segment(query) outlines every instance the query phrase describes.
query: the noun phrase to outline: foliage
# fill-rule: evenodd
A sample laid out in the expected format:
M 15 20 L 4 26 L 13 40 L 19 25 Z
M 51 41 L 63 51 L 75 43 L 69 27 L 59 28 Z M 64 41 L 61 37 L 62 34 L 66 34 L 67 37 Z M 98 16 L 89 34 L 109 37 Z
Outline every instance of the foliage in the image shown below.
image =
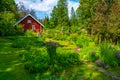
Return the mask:
M 110 45 L 106 43 L 105 44 L 101 44 L 100 46 L 100 50 L 99 57 L 102 62 L 108 65 L 113 66 L 117 66 L 118 65 L 117 61 L 115 57 L 115 53 L 114 55 L 115 51 L 115 48 Z
M 78 26 L 82 27 L 83 28 L 87 29 L 88 33 L 90 33 L 90 27 L 89 23 L 91 22 L 93 15 L 94 17 L 95 11 L 95 7 L 98 1 L 99 0 L 80 0 L 79 4 L 80 2 L 80 4 L 76 12 L 77 12 L 78 22 Z
M 43 72 L 48 69 L 49 65 L 50 61 L 49 63 L 50 60 L 45 48 L 42 48 L 38 50 L 33 48 L 34 49 L 32 49 L 28 52 L 24 53 L 23 56 L 25 60 L 26 64 L 25 62 L 25 68 L 30 72 Z
M 56 57 L 57 53 L 56 52 L 56 48 L 58 44 L 54 42 L 48 42 L 46 45 L 47 49 L 47 53 L 48 53 L 50 59 L 50 63 L 53 64 L 55 64 Z
M 83 47 L 80 52 L 80 55 L 81 59 L 90 61 L 94 62 L 95 60 L 99 59 L 98 52 L 98 48 L 95 44 L 94 42 L 90 42 L 89 45 L 90 46 Z
M 87 34 L 86 30 L 82 29 L 84 30 L 81 30 L 81 35 L 77 37 L 76 42 L 75 41 L 76 45 L 77 45 L 81 47 L 81 48 L 89 45 L 90 39 L 87 35 Z
M 25 34 L 26 37 L 37 37 L 37 34 L 35 33 L 31 30 L 27 30 Z
M 51 14 L 50 21 L 50 26 L 48 27 L 52 28 L 55 28 L 58 24 L 56 23 L 58 23 L 57 10 L 56 6 L 54 6 L 54 7 Z
M 119 65 L 120 65 L 120 61 L 119 63 L 120 59 L 120 50 L 116 50 L 118 51 L 115 51 L 115 57 L 117 60 Z
M 95 36 L 97 33 L 97 35 L 101 40 L 102 41 L 106 41 L 104 40 L 115 42 L 117 45 L 117 41 L 119 41 L 120 32 L 119 23 L 120 19 L 118 18 L 120 15 L 119 10 L 120 12 L 120 3 L 119 5 L 118 0 L 112 1 L 114 0 L 106 1 L 108 0 L 103 1 L 101 0 L 97 3 L 99 4 L 96 6 L 95 14 L 92 18 L 90 25 L 92 30 L 92 32 Z M 113 37 L 114 35 L 114 39 Z
M 90 50 L 89 56 L 89 60 L 93 62 L 95 62 L 95 60 L 99 59 L 98 55 L 97 54 L 93 49 L 91 52 Z
M 8 11 L 13 12 L 17 11 L 17 6 L 15 4 L 14 0 L 9 0 L 6 2 L 5 0 L 1 0 L 0 7 L 0 9 L 1 7 L 0 12 L 4 11 Z
M 71 33 L 79 32 L 78 31 L 79 29 L 77 23 L 78 25 L 78 20 L 76 14 L 76 13 L 73 7 L 71 9 L 71 16 L 69 21 L 70 23 L 70 28 L 69 28 Z
M 76 53 L 70 51 L 66 52 L 68 51 L 62 51 L 62 48 L 58 47 L 60 49 L 57 49 L 58 44 L 56 43 L 50 42 L 48 43 L 47 44 L 47 51 L 49 55 L 50 59 L 50 64 L 51 62 L 50 70 L 51 68 L 52 72 L 55 72 L 60 71 L 69 66 L 74 64 L 78 64 L 80 62 L 79 57 L 80 56 Z
M 16 35 L 24 35 L 23 29 L 23 25 L 18 25 L 15 27 L 15 31 Z
M 53 8 L 50 19 L 51 28 L 52 26 L 53 28 L 57 26 L 60 26 L 61 29 L 63 26 L 67 26 L 68 24 L 68 6 L 67 8 L 68 5 L 67 0 L 58 0 L 58 1 L 57 5 Z
M 47 30 L 42 33 L 43 37 L 51 38 L 57 40 L 65 40 L 66 39 L 68 35 L 65 33 L 66 34 L 61 34 L 63 33 L 59 30 L 54 29 L 50 29 L 48 30 Z
M 69 51 L 61 51 L 64 49 L 62 48 L 57 49 L 57 45 L 59 44 L 56 43 L 50 42 L 46 44 L 46 49 L 45 47 L 37 48 L 39 47 L 35 48 L 32 48 L 32 47 L 29 49 L 25 49 L 28 50 L 21 53 L 20 52 L 20 56 L 22 56 L 22 61 L 25 61 L 25 68 L 30 72 L 46 72 L 44 71 L 49 70 L 53 73 L 61 71 L 69 66 L 73 65 L 78 64 L 80 63 L 79 56 L 77 53 Z
M 11 35 L 15 35 L 15 30 L 13 26 L 13 25 L 15 22 L 15 17 L 14 19 L 15 15 L 13 13 L 6 11 L 2 12 L 0 14 L 0 35 L 3 36 L 8 35 L 6 36 Z
M 37 38 L 37 37 L 19 37 L 15 39 L 14 42 L 12 43 L 12 47 L 14 47 L 14 48 L 24 48 L 24 49 L 28 49 L 31 48 L 32 46 L 37 46 L 40 47 L 43 46 L 45 44 L 45 40 L 43 38 Z M 31 45 L 33 45 L 31 46 Z
M 67 67 L 74 64 L 75 66 L 75 64 L 79 64 L 80 62 L 78 53 L 76 53 L 71 51 L 67 51 L 63 50 L 62 52 L 62 47 L 60 50 L 59 48 L 58 59 L 57 57 L 58 61 L 58 65 L 59 64 L 64 67 Z

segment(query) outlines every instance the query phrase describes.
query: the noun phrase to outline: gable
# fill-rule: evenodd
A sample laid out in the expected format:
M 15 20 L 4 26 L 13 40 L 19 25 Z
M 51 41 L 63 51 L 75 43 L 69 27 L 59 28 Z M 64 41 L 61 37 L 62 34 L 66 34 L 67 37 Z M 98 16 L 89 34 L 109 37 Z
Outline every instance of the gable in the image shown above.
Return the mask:
M 27 15 L 20 20 L 15 24 L 13 25 L 15 26 L 20 23 L 24 21 L 26 21 L 26 19 L 29 20 L 29 19 L 37 23 L 43 27 L 45 26 L 37 20 L 30 14 Z

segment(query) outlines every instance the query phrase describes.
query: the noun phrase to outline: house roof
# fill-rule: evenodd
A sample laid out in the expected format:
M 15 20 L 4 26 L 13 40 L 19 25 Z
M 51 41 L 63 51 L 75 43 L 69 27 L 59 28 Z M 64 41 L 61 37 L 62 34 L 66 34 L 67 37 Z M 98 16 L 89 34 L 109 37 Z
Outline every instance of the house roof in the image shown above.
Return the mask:
M 43 27 L 45 26 L 41 23 L 30 14 L 29 14 L 25 16 L 12 26 L 15 26 L 21 22 L 22 21 L 29 16 L 31 17 Z

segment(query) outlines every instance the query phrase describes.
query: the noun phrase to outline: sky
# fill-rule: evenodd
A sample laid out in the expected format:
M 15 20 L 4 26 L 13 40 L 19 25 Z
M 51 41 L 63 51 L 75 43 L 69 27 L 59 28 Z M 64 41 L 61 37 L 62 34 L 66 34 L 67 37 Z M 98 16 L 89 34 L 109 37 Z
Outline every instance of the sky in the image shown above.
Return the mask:
M 53 7 L 57 5 L 57 1 L 59 0 L 15 0 L 15 3 L 18 4 L 19 2 L 23 2 L 23 3 L 27 9 L 34 9 L 36 13 L 36 16 L 41 19 L 42 19 L 46 16 L 49 16 L 50 18 L 50 14 L 52 11 Z M 71 7 L 73 7 L 75 11 L 78 7 L 79 5 L 79 0 L 68 0 L 68 5 L 69 17 L 70 15 Z

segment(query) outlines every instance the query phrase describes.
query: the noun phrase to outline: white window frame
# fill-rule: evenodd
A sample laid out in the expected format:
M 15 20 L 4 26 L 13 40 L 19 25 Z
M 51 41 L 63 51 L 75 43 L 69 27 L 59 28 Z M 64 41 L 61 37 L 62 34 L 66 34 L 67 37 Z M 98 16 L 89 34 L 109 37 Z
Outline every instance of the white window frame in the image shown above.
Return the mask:
M 31 20 L 27 20 L 28 25 L 30 23 L 32 23 Z
M 36 29 L 34 24 L 33 26 L 32 24 L 32 30 L 35 30 Z

